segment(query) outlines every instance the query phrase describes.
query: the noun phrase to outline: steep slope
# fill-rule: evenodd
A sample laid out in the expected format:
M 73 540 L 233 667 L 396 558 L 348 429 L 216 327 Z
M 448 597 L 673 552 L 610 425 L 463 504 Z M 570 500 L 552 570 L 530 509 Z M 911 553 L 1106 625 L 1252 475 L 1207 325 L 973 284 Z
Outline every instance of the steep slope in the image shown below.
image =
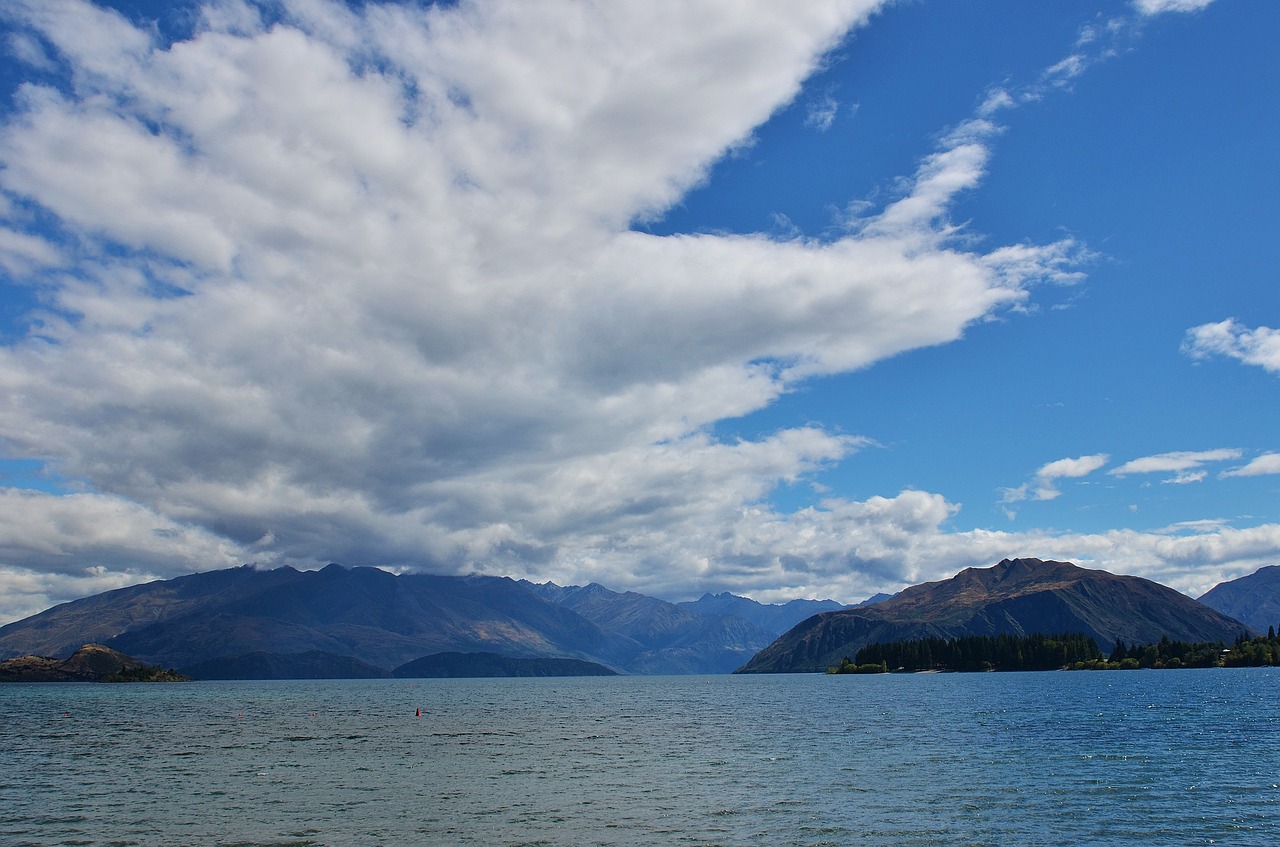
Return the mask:
M 807 618 L 819 613 L 844 608 L 842 604 L 832 600 L 818 600 L 796 599 L 784 604 L 765 604 L 727 592 L 717 594 L 706 593 L 696 601 L 688 601 L 677 604 L 680 608 L 696 613 L 738 617 L 758 627 L 780 635 Z
M 698 613 L 675 604 L 632 592 L 618 593 L 599 585 L 563 587 L 548 583 L 541 585 L 529 585 L 530 589 L 593 622 L 605 630 L 629 638 L 636 646 L 635 652 L 620 663 L 623 669 L 633 673 L 729 673 L 776 637 L 777 633 L 754 625 L 736 616 Z
M 86 642 L 102 643 L 124 632 L 151 623 L 159 623 L 208 606 L 217 598 L 225 603 L 293 582 L 300 572 L 287 567 L 262 572 L 248 565 L 241 567 L 201 573 L 114 590 L 60 605 L 28 618 L 0 627 L 0 658 L 28 654 L 66 658 Z
M 269 571 L 240 568 L 138 586 L 65 604 L 0 629 L 0 656 L 54 651 L 39 647 L 97 640 L 145 661 L 181 668 L 224 657 L 260 652 L 295 654 L 317 651 L 348 657 L 388 670 L 423 655 L 450 650 L 487 650 L 517 656 L 582 658 L 613 665 L 636 652 L 634 644 L 625 637 L 609 633 L 570 610 L 543 600 L 508 578 L 395 575 L 373 568 L 345 568 L 333 564 L 318 572 L 300 572 L 288 567 Z
M 1250 575 L 1219 584 L 1199 598 L 1199 602 L 1241 621 L 1262 632 L 1280 624 L 1280 566 L 1267 566 Z
M 742 666 L 740 672 L 797 672 L 825 670 L 869 643 L 923 638 L 980 635 L 1079 632 L 1093 637 L 1105 650 L 1119 638 L 1129 643 L 1150 643 L 1164 636 L 1185 641 L 1229 641 L 1246 628 L 1241 623 L 1171 589 L 1145 579 L 1080 568 L 1069 563 L 1026 559 L 1005 560 L 988 569 L 969 568 L 947 580 L 914 586 L 873 605 L 820 614 L 797 625 Z

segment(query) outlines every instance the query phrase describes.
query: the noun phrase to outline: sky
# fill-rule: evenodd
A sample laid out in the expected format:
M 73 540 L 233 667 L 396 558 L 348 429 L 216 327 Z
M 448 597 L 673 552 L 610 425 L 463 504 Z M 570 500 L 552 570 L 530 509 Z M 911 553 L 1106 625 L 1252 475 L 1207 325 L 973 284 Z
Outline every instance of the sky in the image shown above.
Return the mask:
M 769 603 L 802 596 L 852 602 L 1014 556 L 1051 558 L 1156 580 L 1192 595 L 1280 560 L 1280 252 L 1274 198 L 1280 195 L 1280 70 L 1273 58 L 1280 4 L 1230 0 L 902 0 L 546 2 L 338 2 L 334 0 L 3 0 L 0 16 L 0 624 L 109 588 L 229 566 L 379 566 L 395 572 L 482 573 L 638 591 L 675 601 L 726 590 Z

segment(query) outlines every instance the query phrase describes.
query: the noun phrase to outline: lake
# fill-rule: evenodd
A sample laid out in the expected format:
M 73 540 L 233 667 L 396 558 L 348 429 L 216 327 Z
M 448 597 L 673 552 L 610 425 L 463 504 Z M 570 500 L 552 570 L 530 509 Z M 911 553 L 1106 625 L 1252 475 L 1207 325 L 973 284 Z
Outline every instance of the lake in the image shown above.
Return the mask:
M 844 676 L 823 675 L 243 682 L 135 685 L 0 685 L 0 845 L 291 845 L 768 845 L 1280 845 L 1280 669 L 1215 670 Z

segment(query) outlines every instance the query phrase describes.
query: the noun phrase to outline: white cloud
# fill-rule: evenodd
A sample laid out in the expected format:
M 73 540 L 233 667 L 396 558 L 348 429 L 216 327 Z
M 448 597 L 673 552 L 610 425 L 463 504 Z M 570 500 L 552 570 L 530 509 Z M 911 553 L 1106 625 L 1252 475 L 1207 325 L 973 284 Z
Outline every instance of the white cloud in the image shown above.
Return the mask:
M 1266 565 L 1280 563 L 1280 525 L 1273 524 L 1237 529 L 1220 522 L 1201 522 L 1154 531 L 1116 530 L 1098 533 L 1002 532 L 987 530 L 949 531 L 945 525 L 957 507 L 935 494 L 908 491 L 892 499 L 875 498 L 864 503 L 830 502 L 824 510 L 807 510 L 762 526 L 769 527 L 778 543 L 776 558 L 744 560 L 744 582 L 752 593 L 773 601 L 801 595 L 857 600 L 879 591 L 894 592 L 909 584 L 948 578 L 965 567 L 987 567 L 1006 557 L 1026 556 L 1075 562 L 1079 565 L 1152 579 L 1196 598 L 1222 580 L 1237 578 Z M 755 537 L 749 547 L 758 551 L 772 546 Z M 784 549 L 795 549 L 795 557 L 790 559 Z
M 1258 456 L 1242 467 L 1228 470 L 1221 472 L 1219 476 L 1224 478 L 1235 477 L 1245 477 L 1276 474 L 1280 474 L 1280 453 L 1271 452 Z
M 1116 468 L 1109 470 L 1108 474 L 1119 476 L 1142 473 L 1174 473 L 1178 475 L 1172 480 L 1177 482 L 1198 481 L 1204 478 L 1204 473 L 1189 479 L 1186 473 L 1196 471 L 1204 464 L 1226 461 L 1239 458 L 1242 454 L 1241 450 L 1233 448 L 1225 448 L 1205 451 L 1178 451 L 1165 453 L 1134 459 Z
M 1043 77 L 1046 84 L 1055 87 L 1061 87 L 1069 84 L 1074 79 L 1082 74 L 1088 68 L 1091 59 L 1083 54 L 1071 54 L 1045 70 Z
M 1108 454 L 1103 453 L 1071 458 L 1066 458 L 1051 462 L 1043 466 L 1037 471 L 1036 476 L 1043 479 L 1050 480 L 1060 478 L 1080 478 L 1088 475 L 1104 466 L 1110 459 Z
M 978 109 L 978 116 L 988 118 L 1002 110 L 1016 107 L 1017 103 L 1012 95 L 1004 88 L 995 88 L 988 92 L 983 102 Z
M 1100 453 L 1072 458 L 1066 458 L 1047 463 L 1037 470 L 1030 483 L 1024 484 L 1016 488 L 1003 489 L 1002 503 L 1020 502 L 1028 499 L 1040 501 L 1054 500 L 1062 494 L 1055 484 L 1056 480 L 1063 478 L 1081 478 L 1090 474 L 1102 467 L 1110 460 L 1109 454 Z
M 762 499 L 781 481 L 799 481 L 860 449 L 864 440 L 803 426 L 750 441 L 716 441 L 711 425 L 764 407 L 806 378 L 860 368 L 906 350 L 956 340 L 970 324 L 1025 301 L 1030 284 L 1076 280 L 1083 250 L 1072 242 L 973 249 L 947 217 L 952 202 L 982 179 L 999 126 L 977 118 L 949 133 L 889 204 L 834 241 L 743 235 L 648 236 L 629 227 L 670 207 L 775 111 L 794 100 L 825 52 L 881 5 L 871 0 L 801 4 L 689 2 L 390 5 L 291 0 L 271 27 L 253 5 L 228 1 L 205 7 L 201 31 L 174 45 L 80 0 L 29 0 L 11 10 L 73 73 L 68 87 L 28 86 L 0 129 L 0 189 L 55 222 L 59 238 L 8 209 L 0 244 L 7 269 L 46 291 L 50 307 L 37 335 L 0 349 L 0 438 L 12 456 L 39 458 L 85 491 L 65 497 L 4 489 L 0 578 L 9 599 L 0 616 L 128 582 L 249 561 L 306 566 L 332 561 L 457 572 L 479 570 L 688 596 L 704 588 L 853 598 L 1012 555 L 1109 556 L 1159 572 L 1166 564 L 1144 541 L 947 531 L 956 504 L 919 490 L 780 514 Z M 1041 482 L 1089 472 L 1084 458 L 1044 466 Z
M 816 129 L 821 132 L 827 131 L 834 123 L 839 111 L 839 104 L 829 92 L 808 101 L 805 122 L 805 126 Z
M 0 226 L 0 269 L 14 276 L 25 275 L 46 267 L 60 264 L 61 256 L 57 248 L 42 238 L 19 232 Z
M 4 551 L 0 569 L 0 623 L 38 612 L 55 603 L 152 579 L 173 577 L 199 570 L 237 565 L 253 559 L 253 549 L 232 543 L 226 539 L 157 514 L 136 503 L 116 497 L 83 493 L 64 495 L 0 488 L 0 550 Z
M 1214 0 L 1133 0 L 1133 4 L 1140 14 L 1150 16 L 1170 12 L 1192 12 L 1202 10 L 1211 4 Z
M 28 34 L 15 32 L 8 35 L 5 46 L 8 54 L 18 61 L 40 70 L 51 71 L 56 70 L 56 65 L 39 41 Z
M 1203 359 L 1215 355 L 1221 355 L 1236 359 L 1244 363 L 1259 366 L 1272 373 L 1280 374 L 1280 331 L 1263 326 L 1255 329 L 1248 329 L 1231 318 L 1220 322 L 1204 324 L 1188 330 L 1182 351 L 1196 359 Z

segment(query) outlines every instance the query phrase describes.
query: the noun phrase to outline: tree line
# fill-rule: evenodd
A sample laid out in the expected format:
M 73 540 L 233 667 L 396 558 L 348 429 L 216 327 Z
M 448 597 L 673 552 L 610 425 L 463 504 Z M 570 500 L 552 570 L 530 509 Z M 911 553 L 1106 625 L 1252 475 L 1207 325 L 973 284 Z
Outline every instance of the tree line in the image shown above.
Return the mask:
M 1079 669 L 1135 669 L 1142 668 L 1165 669 L 1220 667 L 1260 667 L 1280 665 L 1280 642 L 1272 626 L 1266 636 L 1251 637 L 1242 632 L 1231 644 L 1220 642 L 1185 642 L 1165 637 L 1153 644 L 1139 645 L 1128 645 L 1118 640 L 1110 655 L 1105 660 L 1088 663 Z
M 927 670 L 976 671 L 1055 670 L 1074 663 L 1103 658 L 1095 639 L 1079 633 L 1058 634 L 1033 634 L 1021 636 L 1011 634 L 963 636 L 952 638 L 929 638 L 867 645 L 858 651 L 854 659 L 844 658 L 840 666 L 831 669 L 831 673 L 860 673 Z
M 938 671 L 976 672 L 987 671 L 1168 669 L 1187 668 L 1280 666 L 1280 641 L 1273 626 L 1264 637 L 1241 633 L 1234 642 L 1186 642 L 1163 637 L 1158 643 L 1130 645 L 1119 639 L 1109 655 L 1104 655 L 1093 638 L 1079 633 L 1017 635 L 1010 634 L 917 639 L 866 645 L 852 659 L 844 657 L 839 666 L 828 669 L 832 674 Z

